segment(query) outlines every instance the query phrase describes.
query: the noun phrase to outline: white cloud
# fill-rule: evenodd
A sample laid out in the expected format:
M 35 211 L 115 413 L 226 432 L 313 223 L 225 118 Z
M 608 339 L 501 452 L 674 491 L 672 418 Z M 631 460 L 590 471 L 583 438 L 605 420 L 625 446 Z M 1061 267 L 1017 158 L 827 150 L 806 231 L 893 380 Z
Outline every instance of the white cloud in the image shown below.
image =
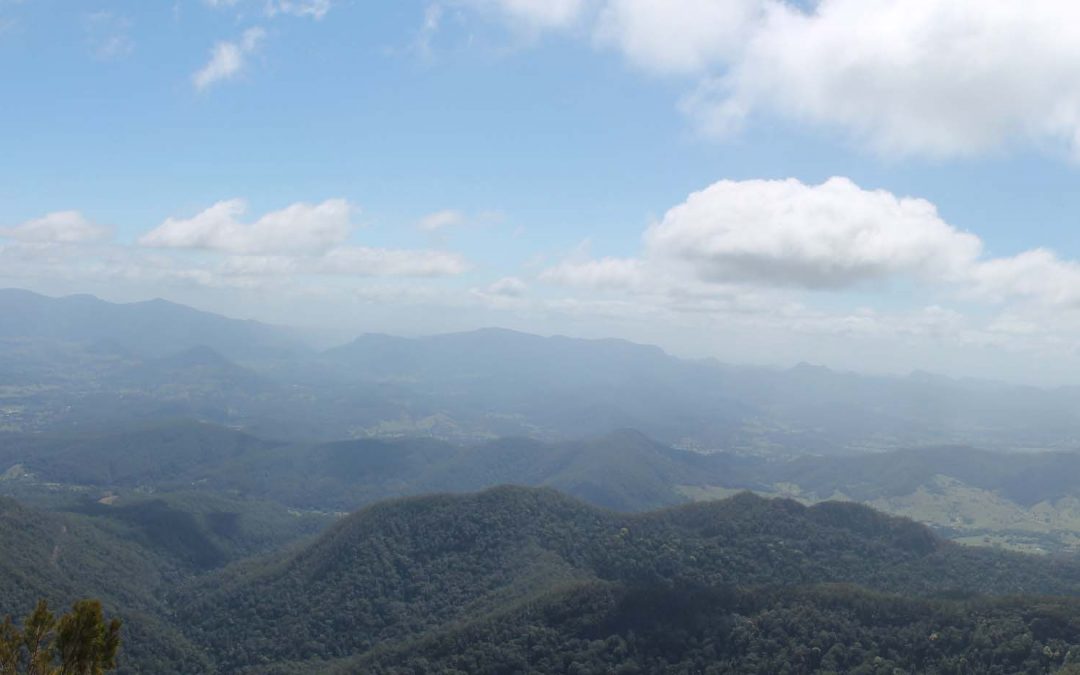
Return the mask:
M 608 0 L 600 11 L 595 31 L 597 44 L 616 47 L 634 64 L 648 70 L 664 72 L 700 72 L 735 55 L 750 33 L 753 23 L 759 19 L 763 9 L 761 0 L 626 0 Z
M 138 243 L 145 248 L 201 250 L 228 254 L 215 266 L 204 269 L 215 278 L 259 280 L 287 279 L 299 276 L 375 277 L 380 276 L 417 277 L 439 277 L 460 275 L 469 269 L 469 263 L 459 254 L 439 250 L 380 248 L 345 244 L 354 229 L 351 219 L 356 210 L 345 199 L 330 199 L 318 204 L 296 203 L 247 222 L 242 219 L 248 208 L 243 200 L 234 199 L 219 202 L 189 218 L 170 218 L 140 238 Z
M 813 3 L 790 0 L 603 0 L 554 2 L 519 0 L 471 0 L 471 5 L 537 29 L 584 28 L 598 47 L 619 50 L 634 65 L 650 72 L 682 74 L 698 77 L 698 85 L 681 107 L 710 135 L 726 136 L 738 130 L 746 117 L 762 113 L 841 132 L 867 147 L 889 155 L 964 156 L 1018 144 L 1065 147 L 1080 159 L 1080 4 L 1056 0 L 819 0 Z
M 212 50 L 210 59 L 205 66 L 192 75 L 192 82 L 197 89 L 202 90 L 219 82 L 234 78 L 243 71 L 248 56 L 256 50 L 265 36 L 265 30 L 259 27 L 246 29 L 237 42 L 218 42 Z
M 418 226 L 421 230 L 432 232 L 446 228 L 463 224 L 466 220 L 465 214 L 457 210 L 448 209 L 430 213 L 419 220 Z
M 266 213 L 254 222 L 245 223 L 240 220 L 247 210 L 246 203 L 240 198 L 219 202 L 190 218 L 169 218 L 161 225 L 140 238 L 139 243 L 146 247 L 201 249 L 213 250 L 242 254 L 284 253 L 290 255 L 320 253 L 344 242 L 352 230 L 350 218 L 353 209 L 344 199 L 331 199 L 318 204 L 296 203 L 278 211 Z
M 1055 306 L 1080 307 L 1080 263 L 1060 259 L 1056 254 L 1043 248 L 1021 252 L 1015 256 L 988 260 L 973 267 L 970 274 L 973 285 L 972 294 L 1000 302 L 1016 298 L 1033 300 L 1039 303 Z
M 846 131 L 877 150 L 888 153 L 951 156 L 985 151 L 1013 141 L 1037 142 L 1055 141 L 1077 150 L 1080 121 L 1080 5 L 1052 0 L 1018 3 L 1011 0 L 821 0 L 811 13 L 777 2 L 721 82 L 726 95 L 717 100 L 720 116 L 733 110 L 762 110 Z
M 695 194 L 671 210 L 645 234 L 650 254 L 690 264 L 704 280 L 758 282 L 772 285 L 817 288 L 839 288 L 902 274 L 935 280 L 957 278 L 981 252 L 981 242 L 976 236 L 960 231 L 941 220 L 933 204 L 921 199 L 899 198 L 883 190 L 867 191 L 844 178 L 833 178 L 818 186 L 809 186 L 793 179 L 778 181 L 721 181 Z
M 30 220 L 11 228 L 0 228 L 0 236 L 26 243 L 82 243 L 100 241 L 108 238 L 111 234 L 109 228 L 93 223 L 77 211 L 60 211 L 47 214 L 39 218 Z
M 794 293 L 866 291 L 867 284 L 911 280 L 921 282 L 921 291 L 905 291 L 906 297 L 926 293 L 989 306 L 1003 306 L 1014 312 L 1023 307 L 1043 310 L 1080 308 L 1080 262 L 1063 259 L 1047 249 L 1035 249 L 1007 257 L 985 258 L 981 239 L 942 220 L 933 204 L 923 199 L 899 197 L 882 190 L 864 190 L 846 178 L 833 178 L 819 185 L 807 185 L 795 180 L 720 181 L 690 196 L 644 232 L 642 252 L 636 257 L 589 257 L 587 241 L 564 260 L 538 273 L 541 282 L 589 291 L 619 294 L 676 312 L 723 315 L 771 313 L 791 321 L 799 312 Z M 883 325 L 858 314 L 843 325 Z M 899 322 L 882 330 L 900 331 Z M 798 321 L 815 323 L 819 319 L 803 317 Z M 943 314 L 929 312 L 925 321 Z

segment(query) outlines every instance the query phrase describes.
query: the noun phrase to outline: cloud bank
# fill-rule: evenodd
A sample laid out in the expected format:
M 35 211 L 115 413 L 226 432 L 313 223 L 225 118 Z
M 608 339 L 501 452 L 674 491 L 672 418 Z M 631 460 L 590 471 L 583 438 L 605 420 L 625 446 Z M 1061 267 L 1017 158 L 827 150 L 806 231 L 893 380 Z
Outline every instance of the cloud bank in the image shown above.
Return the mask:
M 644 231 L 641 255 L 630 258 L 589 258 L 576 254 L 543 270 L 538 277 L 547 283 L 593 290 L 619 290 L 660 297 L 668 304 L 694 298 L 709 300 L 732 293 L 732 289 L 783 289 L 805 292 L 865 291 L 870 284 L 917 283 L 961 300 L 997 304 L 1018 300 L 1054 307 L 1080 307 L 1080 263 L 1063 259 L 1043 248 L 1003 257 L 985 257 L 982 239 L 944 221 L 933 204 L 920 198 L 899 197 L 885 190 L 865 190 L 846 178 L 834 177 L 818 185 L 808 185 L 794 179 L 774 180 L 719 181 L 689 196 Z
M 1062 148 L 1080 159 L 1080 4 L 1048 0 L 823 0 L 811 4 L 777 0 L 590 0 L 551 2 L 520 0 L 473 0 L 471 7 L 544 31 L 558 30 L 584 35 L 600 49 L 615 50 L 644 72 L 687 78 L 696 83 L 681 105 L 705 134 L 722 137 L 737 132 L 747 119 L 761 114 L 841 132 L 859 145 L 886 155 L 944 157 L 967 156 L 1019 144 Z

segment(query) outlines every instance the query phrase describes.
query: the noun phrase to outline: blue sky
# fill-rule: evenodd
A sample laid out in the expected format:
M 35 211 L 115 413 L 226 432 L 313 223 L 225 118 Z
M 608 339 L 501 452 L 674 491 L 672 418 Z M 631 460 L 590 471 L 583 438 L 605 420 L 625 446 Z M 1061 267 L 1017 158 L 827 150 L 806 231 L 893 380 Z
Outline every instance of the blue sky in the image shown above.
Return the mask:
M 89 292 L 120 302 L 162 296 L 211 310 L 300 326 L 333 341 L 361 331 L 424 333 L 497 325 L 542 332 L 653 341 L 679 354 L 783 365 L 803 360 L 886 373 L 914 369 L 1042 382 L 1077 382 L 1080 297 L 1080 189 L 1080 27 L 1080 12 L 1064 3 L 949 0 L 827 0 L 799 4 L 770 0 L 180 0 L 176 2 L 0 0 L 0 154 L 0 282 L 53 294 Z

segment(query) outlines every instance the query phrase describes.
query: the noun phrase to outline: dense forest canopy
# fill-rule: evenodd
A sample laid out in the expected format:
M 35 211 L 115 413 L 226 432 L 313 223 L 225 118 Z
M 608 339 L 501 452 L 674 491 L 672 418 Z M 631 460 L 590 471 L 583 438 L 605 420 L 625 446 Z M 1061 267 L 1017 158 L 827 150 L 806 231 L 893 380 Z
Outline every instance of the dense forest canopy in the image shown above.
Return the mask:
M 335 522 L 319 535 L 279 551 L 250 557 L 242 552 L 226 567 L 208 568 L 170 548 L 87 514 L 46 512 L 5 501 L 0 536 L 22 555 L 10 561 L 0 587 L 0 607 L 24 606 L 36 592 L 62 603 L 91 591 L 101 596 L 107 610 L 125 622 L 124 648 L 117 663 L 121 673 L 288 672 L 505 672 L 523 668 L 541 672 L 594 672 L 598 666 L 623 672 L 782 672 L 785 662 L 797 672 L 879 672 L 883 667 L 922 672 L 1057 672 L 1080 656 L 1080 562 L 954 545 L 915 523 L 851 503 L 804 504 L 750 495 L 635 514 L 600 509 L 548 489 L 502 487 L 467 495 L 424 496 L 380 502 Z M 96 556 L 109 556 L 113 564 L 94 569 Z M 129 570 L 116 554 L 130 555 Z

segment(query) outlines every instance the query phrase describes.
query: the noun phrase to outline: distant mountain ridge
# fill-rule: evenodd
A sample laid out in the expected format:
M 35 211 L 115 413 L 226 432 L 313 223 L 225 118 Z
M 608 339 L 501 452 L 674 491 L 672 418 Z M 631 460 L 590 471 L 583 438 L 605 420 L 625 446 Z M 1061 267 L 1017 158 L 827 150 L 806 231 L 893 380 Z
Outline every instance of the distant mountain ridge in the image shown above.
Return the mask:
M 432 492 L 464 492 L 504 484 L 552 487 L 600 507 L 632 512 L 727 496 L 739 490 L 792 497 L 808 502 L 836 499 L 853 500 L 928 523 L 955 538 L 1005 537 L 1024 550 L 1060 551 L 1080 548 L 1075 532 L 1080 519 L 1080 452 L 1005 453 L 950 446 L 844 456 L 763 457 L 724 452 L 705 454 L 669 446 L 631 429 L 583 440 L 549 441 L 515 437 L 458 445 L 433 438 L 367 439 L 327 442 L 268 441 L 235 429 L 177 419 L 110 431 L 58 434 L 9 434 L 0 436 L 0 476 L 10 473 L 10 484 L 55 483 L 113 489 L 162 491 L 200 489 L 274 501 L 291 508 L 348 511 L 381 499 Z
M 76 295 L 54 298 L 20 289 L 0 289 L 0 338 L 33 338 L 85 343 L 108 343 L 149 356 L 162 356 L 200 346 L 209 347 L 235 360 L 291 356 L 304 349 L 302 343 L 287 330 L 254 321 L 231 319 L 160 299 L 125 304 L 111 303 L 89 295 Z
M 765 455 L 841 454 L 943 444 L 970 445 L 995 449 L 1075 449 L 1080 438 L 1080 388 L 1041 389 L 915 374 L 904 378 L 857 375 L 804 364 L 786 370 L 727 366 L 712 360 L 690 361 L 670 356 L 658 348 L 623 341 L 544 337 L 496 328 L 409 339 L 371 333 L 324 352 L 307 348 L 284 329 L 225 318 L 162 301 L 117 305 L 86 296 L 48 298 L 24 291 L 0 291 L 0 379 L 10 386 L 0 391 L 0 429 L 34 431 L 83 429 L 177 417 L 189 417 L 246 429 L 258 435 L 298 441 L 429 436 L 462 444 L 515 435 L 557 441 L 600 435 L 619 428 L 634 428 L 667 444 L 707 451 L 723 450 Z

